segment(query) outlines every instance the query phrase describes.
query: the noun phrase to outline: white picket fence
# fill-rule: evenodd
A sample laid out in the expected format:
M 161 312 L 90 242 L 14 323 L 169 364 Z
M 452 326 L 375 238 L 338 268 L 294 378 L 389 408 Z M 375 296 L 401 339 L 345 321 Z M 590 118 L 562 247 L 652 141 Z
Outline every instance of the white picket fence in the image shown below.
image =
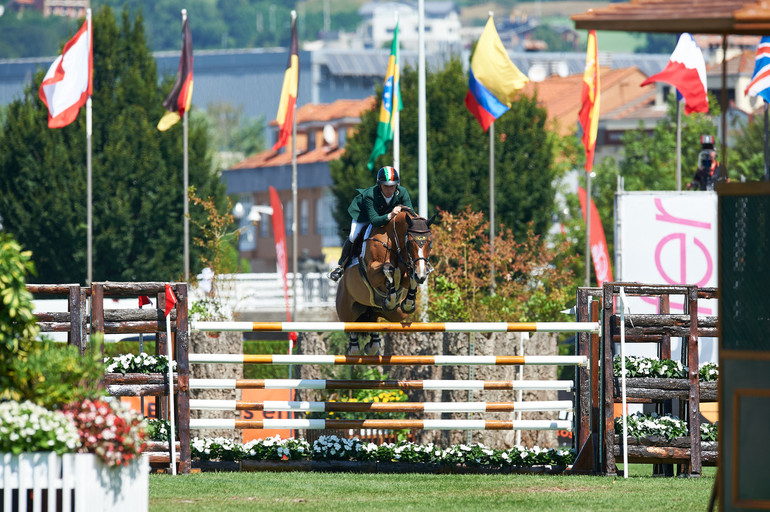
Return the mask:
M 149 457 L 144 456 L 129 466 L 107 467 L 93 454 L 66 454 L 59 456 L 52 452 L 36 452 L 17 455 L 9 453 L 0 454 L 0 480 L 2 496 L 2 511 L 37 512 L 62 510 L 79 512 L 102 511 L 139 512 L 148 510 L 149 474 Z
M 286 304 L 283 280 L 279 273 L 241 273 L 220 275 L 215 280 L 216 293 L 225 306 L 232 312 L 242 312 L 285 311 Z M 296 284 L 297 310 L 301 311 L 334 307 L 337 285 L 324 274 L 314 272 L 298 275 Z M 191 302 L 205 297 L 206 284 L 201 282 L 200 286 L 192 288 L 189 294 Z M 289 304 L 293 308 L 295 289 L 293 272 L 287 275 L 288 284 Z

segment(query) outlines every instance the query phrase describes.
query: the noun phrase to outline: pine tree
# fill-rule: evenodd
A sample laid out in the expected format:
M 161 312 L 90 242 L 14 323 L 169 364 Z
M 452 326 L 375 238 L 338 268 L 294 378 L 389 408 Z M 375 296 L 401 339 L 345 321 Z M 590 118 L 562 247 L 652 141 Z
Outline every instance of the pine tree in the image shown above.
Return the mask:
M 162 103 L 174 79 L 168 76 L 159 87 L 155 63 L 147 46 L 141 15 L 132 20 L 125 8 L 119 25 L 110 7 L 101 7 L 93 18 L 94 60 L 93 130 L 92 143 L 94 280 L 141 281 L 179 279 L 183 274 L 183 229 L 182 122 L 165 132 L 158 132 L 156 125 L 164 111 Z M 70 126 L 59 129 L 47 129 L 47 110 L 36 95 L 45 70 L 40 70 L 22 98 L 11 104 L 0 132 L 0 215 L 3 219 L 3 229 L 14 234 L 24 248 L 32 250 L 38 274 L 34 281 L 51 283 L 84 282 L 86 277 L 86 117 L 84 109 Z M 212 172 L 205 126 L 191 118 L 189 130 L 189 181 L 203 197 L 213 195 L 224 204 L 224 190 L 217 176 Z M 191 244 L 191 271 L 196 271 L 198 257 L 197 249 Z M 204 213 L 191 210 L 191 214 L 200 217 Z

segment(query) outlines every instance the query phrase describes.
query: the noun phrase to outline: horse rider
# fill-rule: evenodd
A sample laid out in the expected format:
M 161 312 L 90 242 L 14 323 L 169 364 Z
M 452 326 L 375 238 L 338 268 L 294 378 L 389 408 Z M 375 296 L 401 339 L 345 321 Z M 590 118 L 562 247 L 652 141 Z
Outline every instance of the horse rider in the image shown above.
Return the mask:
M 410 197 L 406 189 L 399 184 L 400 180 L 398 171 L 393 166 L 386 166 L 379 169 L 377 176 L 377 184 L 367 189 L 358 189 L 359 193 L 354 199 L 348 209 L 352 219 L 350 233 L 342 248 L 342 253 L 337 266 L 330 272 L 328 277 L 334 281 L 338 281 L 344 273 L 344 269 L 350 258 L 354 242 L 361 231 L 368 225 L 379 227 L 387 224 L 390 219 L 402 211 L 402 207 L 413 209 Z

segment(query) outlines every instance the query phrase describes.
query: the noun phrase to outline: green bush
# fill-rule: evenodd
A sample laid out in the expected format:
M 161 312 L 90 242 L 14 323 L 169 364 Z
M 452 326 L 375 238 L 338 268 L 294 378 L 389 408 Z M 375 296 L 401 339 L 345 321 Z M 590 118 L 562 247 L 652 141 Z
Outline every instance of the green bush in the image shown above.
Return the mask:
M 77 347 L 53 342 L 49 339 L 37 340 L 39 331 L 33 311 L 32 296 L 26 289 L 26 275 L 35 272 L 31 251 L 24 251 L 10 234 L 0 234 L 0 299 L 2 303 L 0 310 L 0 368 L 4 369 L 0 374 L 0 399 L 12 399 L 20 402 L 27 400 L 47 408 L 55 408 L 70 402 L 100 395 L 99 385 L 103 372 L 101 354 L 81 356 Z M 95 337 L 91 346 L 101 346 L 101 337 Z

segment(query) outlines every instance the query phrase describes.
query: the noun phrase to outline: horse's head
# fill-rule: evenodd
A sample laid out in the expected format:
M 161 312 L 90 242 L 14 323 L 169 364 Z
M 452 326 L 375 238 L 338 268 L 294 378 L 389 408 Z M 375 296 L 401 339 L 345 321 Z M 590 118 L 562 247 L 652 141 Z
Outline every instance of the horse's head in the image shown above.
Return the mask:
M 406 224 L 405 237 L 405 242 L 402 250 L 406 252 L 406 262 L 410 272 L 416 281 L 420 284 L 424 283 L 433 268 L 429 261 L 433 241 L 430 226 L 434 218 L 427 220 L 417 215 L 411 211 L 406 211 L 404 216 Z

